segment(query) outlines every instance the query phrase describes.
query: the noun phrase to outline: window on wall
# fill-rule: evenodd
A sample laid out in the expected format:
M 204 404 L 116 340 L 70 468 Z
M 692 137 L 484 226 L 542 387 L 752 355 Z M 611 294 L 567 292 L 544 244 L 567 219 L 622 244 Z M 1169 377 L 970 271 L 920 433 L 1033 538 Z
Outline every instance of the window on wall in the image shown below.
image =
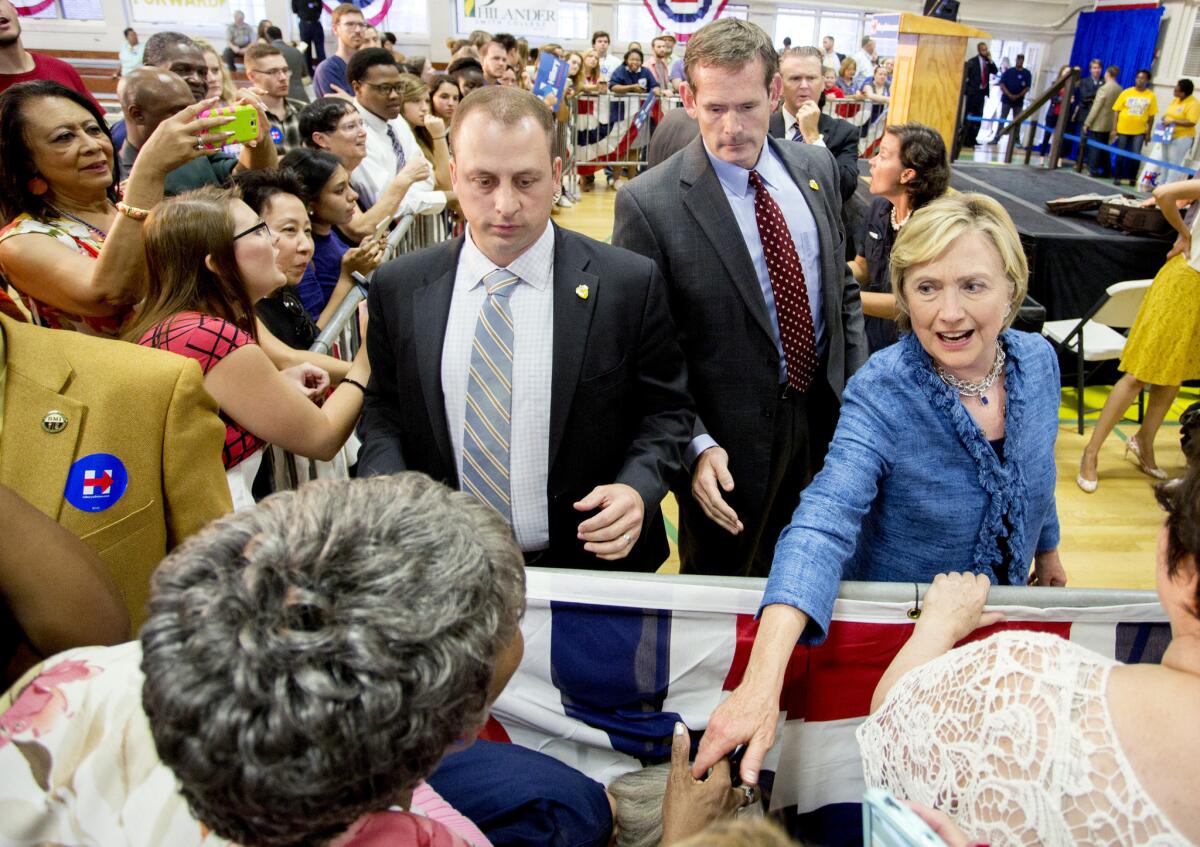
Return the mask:
M 834 37 L 836 53 L 851 55 L 858 49 L 864 22 L 864 14 L 826 9 L 784 9 L 780 10 L 776 15 L 775 42 L 780 45 L 784 37 L 790 37 L 792 46 L 821 46 L 821 41 L 826 35 Z
M 782 44 L 784 38 L 790 38 L 792 46 L 806 46 L 814 43 L 816 27 L 818 19 L 817 13 L 796 10 L 780 11 L 776 16 L 776 28 L 774 41 L 778 44 Z
M 91 20 L 103 20 L 103 12 L 101 0 L 54 0 L 48 5 L 29 17 L 36 19 Z
M 590 37 L 589 22 L 590 11 L 588 2 L 572 2 L 572 0 L 560 0 L 558 14 L 558 22 L 559 28 L 558 37 L 563 40 L 574 39 L 587 41 Z
M 616 6 L 616 33 L 615 38 L 618 43 L 627 43 L 631 41 L 638 41 L 647 46 L 661 31 L 643 3 L 621 3 Z M 721 17 L 735 18 L 743 20 L 749 20 L 749 4 L 727 4 Z

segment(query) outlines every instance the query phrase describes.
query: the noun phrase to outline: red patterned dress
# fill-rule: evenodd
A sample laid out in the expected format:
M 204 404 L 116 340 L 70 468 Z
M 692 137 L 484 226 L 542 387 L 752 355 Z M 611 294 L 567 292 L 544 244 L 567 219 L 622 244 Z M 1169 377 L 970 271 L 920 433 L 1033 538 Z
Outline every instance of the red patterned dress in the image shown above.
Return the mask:
M 181 312 L 149 329 L 137 342 L 142 345 L 164 350 L 195 359 L 205 375 L 219 362 L 238 348 L 256 343 L 249 334 L 226 320 L 196 312 Z M 250 487 L 262 459 L 262 449 L 266 443 L 222 411 L 220 415 L 227 427 L 222 457 L 229 481 L 235 509 L 253 506 Z

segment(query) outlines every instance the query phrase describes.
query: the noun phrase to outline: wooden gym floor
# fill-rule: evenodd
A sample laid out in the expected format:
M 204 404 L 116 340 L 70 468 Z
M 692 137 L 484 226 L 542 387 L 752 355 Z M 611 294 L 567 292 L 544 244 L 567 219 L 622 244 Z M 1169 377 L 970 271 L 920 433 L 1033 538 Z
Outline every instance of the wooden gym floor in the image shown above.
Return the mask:
M 1150 479 L 1122 457 L 1126 441 L 1137 428 L 1135 405 L 1105 444 L 1100 455 L 1099 488 L 1095 494 L 1085 494 L 1074 484 L 1080 455 L 1091 431 L 1089 426 L 1082 437 L 1076 433 L 1074 390 L 1064 389 L 1056 451 L 1057 471 L 1057 502 L 1062 534 L 1060 552 L 1071 586 L 1153 589 L 1156 542 L 1162 517 L 1153 496 Z M 579 203 L 570 209 L 558 209 L 553 218 L 561 226 L 605 241 L 611 237 L 616 191 L 607 188 L 599 173 L 596 187 L 583 192 Z M 1158 464 L 1174 476 L 1182 471 L 1185 462 L 1179 446 L 1178 414 L 1189 404 L 1200 398 L 1200 391 L 1184 388 L 1155 441 Z M 1089 421 L 1094 421 L 1108 391 L 1098 387 L 1084 392 Z M 664 505 L 669 535 L 674 543 L 677 512 L 671 495 Z M 661 570 L 672 573 L 678 569 L 677 552 L 672 542 L 672 556 Z

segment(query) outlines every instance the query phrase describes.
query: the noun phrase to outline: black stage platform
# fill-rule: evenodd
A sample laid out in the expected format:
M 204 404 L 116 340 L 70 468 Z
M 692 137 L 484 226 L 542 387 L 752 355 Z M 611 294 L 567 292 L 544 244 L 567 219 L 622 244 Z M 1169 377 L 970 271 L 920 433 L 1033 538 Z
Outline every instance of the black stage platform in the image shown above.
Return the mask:
M 1030 166 L 960 162 L 953 164 L 951 184 L 956 191 L 984 193 L 1001 203 L 1014 220 L 1030 263 L 1029 294 L 1046 308 L 1047 320 L 1080 317 L 1114 282 L 1155 277 L 1173 240 L 1134 236 L 1098 225 L 1095 213 L 1066 217 L 1051 216 L 1045 209 L 1045 200 L 1090 193 L 1119 194 L 1117 187 L 1066 170 L 1052 171 Z M 869 202 L 865 184 L 860 183 L 859 196 Z

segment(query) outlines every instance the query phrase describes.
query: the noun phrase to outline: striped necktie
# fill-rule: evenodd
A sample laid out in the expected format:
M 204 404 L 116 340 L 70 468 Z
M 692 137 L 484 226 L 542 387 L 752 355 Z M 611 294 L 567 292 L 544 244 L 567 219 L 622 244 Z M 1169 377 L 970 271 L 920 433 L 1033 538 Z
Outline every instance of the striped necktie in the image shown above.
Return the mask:
M 387 123 L 386 130 L 397 162 L 396 169 L 397 173 L 405 166 L 406 162 L 405 154 L 402 146 L 392 126 Z
M 473 340 L 468 377 L 462 446 L 461 488 L 494 507 L 507 521 L 512 522 L 510 494 L 510 446 L 514 331 L 508 298 L 521 278 L 504 269 L 495 269 L 482 279 L 488 293 L 480 311 Z
M 804 143 L 804 140 L 802 132 L 798 122 L 793 125 L 793 134 L 791 139 L 792 141 Z

